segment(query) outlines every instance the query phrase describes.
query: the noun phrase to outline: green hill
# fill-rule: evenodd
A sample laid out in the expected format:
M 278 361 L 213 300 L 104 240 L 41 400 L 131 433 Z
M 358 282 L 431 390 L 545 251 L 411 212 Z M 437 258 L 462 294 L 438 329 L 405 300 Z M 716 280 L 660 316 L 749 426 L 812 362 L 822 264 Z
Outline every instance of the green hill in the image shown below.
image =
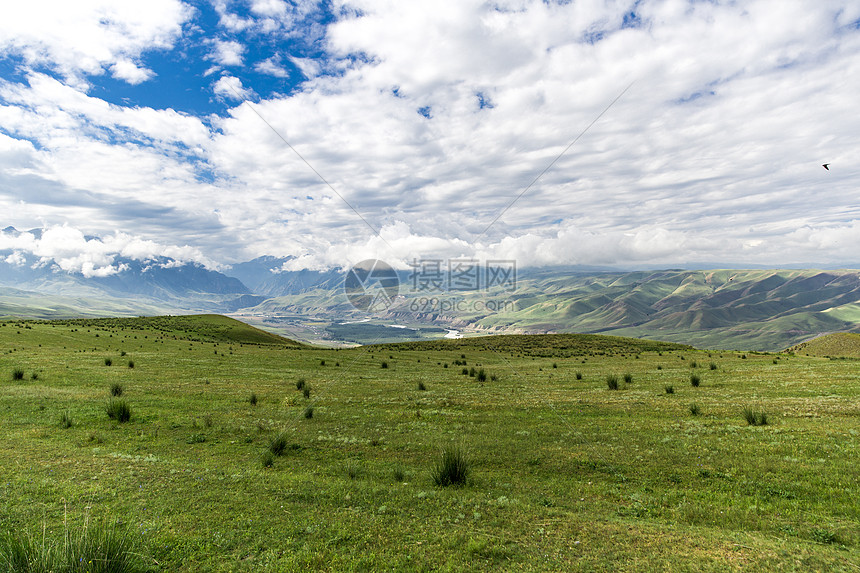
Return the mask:
M 508 352 L 515 352 L 523 355 L 548 357 L 557 356 L 569 357 L 574 356 L 636 354 L 642 352 L 679 351 L 690 350 L 691 346 L 649 340 L 601 335 L 579 334 L 552 334 L 548 335 L 500 335 L 448 340 L 438 340 L 415 342 L 406 342 L 384 345 L 385 349 L 428 351 L 457 351 L 470 350 Z
M 825 335 L 789 348 L 787 351 L 809 356 L 832 357 L 860 358 L 860 333 L 846 333 L 844 332 Z
M 226 316 L 208 314 L 203 315 L 166 316 L 123 318 L 76 319 L 51 321 L 52 324 L 104 330 L 127 330 L 150 331 L 172 336 L 178 339 L 184 339 L 199 342 L 216 342 L 250 344 L 258 344 L 299 347 L 305 346 L 297 342 L 262 330 Z

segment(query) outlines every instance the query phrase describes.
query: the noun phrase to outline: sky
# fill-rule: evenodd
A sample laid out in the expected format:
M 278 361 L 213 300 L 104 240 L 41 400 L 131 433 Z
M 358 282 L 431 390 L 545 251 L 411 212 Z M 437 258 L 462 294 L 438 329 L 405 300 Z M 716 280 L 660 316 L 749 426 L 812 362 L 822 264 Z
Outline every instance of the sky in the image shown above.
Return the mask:
M 284 269 L 345 267 L 374 257 L 401 269 L 417 259 L 514 260 L 520 268 L 561 265 L 682 266 L 711 261 L 756 265 L 847 265 L 860 263 L 860 4 L 855 1 L 559 0 L 295 0 L 150 0 L 146 2 L 33 0 L 4 6 L 0 29 L 0 226 L 42 233 L 1 233 L 0 250 L 11 264 L 31 255 L 60 262 L 64 270 L 104 276 L 119 271 L 118 259 L 167 256 L 217 269 L 262 255 L 293 256 Z

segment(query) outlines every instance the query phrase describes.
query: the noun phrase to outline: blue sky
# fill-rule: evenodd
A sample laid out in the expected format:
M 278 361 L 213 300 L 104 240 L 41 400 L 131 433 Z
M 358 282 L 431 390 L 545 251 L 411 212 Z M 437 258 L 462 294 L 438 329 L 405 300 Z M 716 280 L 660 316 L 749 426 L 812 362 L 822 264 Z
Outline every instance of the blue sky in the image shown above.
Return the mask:
M 6 8 L 0 26 L 0 202 L 7 226 L 44 229 L 43 235 L 0 235 L 0 249 L 13 262 L 28 254 L 59 261 L 65 270 L 98 274 L 117 272 L 116 258 L 169 255 L 216 268 L 264 254 L 295 256 L 292 268 L 330 268 L 376 256 L 403 268 L 414 258 L 461 257 L 516 260 L 520 266 L 568 265 L 678 266 L 707 260 L 761 265 L 856 264 L 860 232 L 860 203 L 857 199 L 860 116 L 855 112 L 860 85 L 860 7 L 855 2 L 630 0 L 547 1 L 219 0 L 208 1 L 152 0 L 140 4 L 90 0 L 73 3 L 42 1 Z

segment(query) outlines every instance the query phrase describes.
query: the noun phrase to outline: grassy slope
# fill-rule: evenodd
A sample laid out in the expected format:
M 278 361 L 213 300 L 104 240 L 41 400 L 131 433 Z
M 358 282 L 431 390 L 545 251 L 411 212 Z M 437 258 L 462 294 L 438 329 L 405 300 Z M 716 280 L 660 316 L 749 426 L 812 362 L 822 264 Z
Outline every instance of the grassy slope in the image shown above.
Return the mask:
M 795 346 L 789 349 L 790 351 L 807 356 L 860 358 L 860 333 L 836 333 L 828 335 L 822 336 Z
M 856 570 L 860 563 L 860 480 L 856 471 L 860 378 L 853 363 L 812 358 L 645 348 L 646 341 L 581 337 L 475 339 L 335 351 L 274 344 L 246 344 L 217 317 L 140 320 L 136 322 L 8 323 L 0 327 L 0 528 L 61 531 L 65 519 L 73 529 L 89 519 L 122 522 L 142 542 L 155 568 L 167 571 L 520 570 Z M 464 488 L 435 488 L 428 475 L 442 445 L 463 442 L 474 465 L 474 481 Z M 121 383 L 134 413 L 131 423 L 108 421 L 104 409 L 111 383 Z M 259 463 L 270 439 L 282 429 L 292 447 L 267 470 Z M 763 408 L 771 418 L 770 426 L 748 427 L 741 417 L 742 407 Z M 483 384 L 451 364 L 461 357 L 498 378 Z M 633 383 L 613 392 L 606 389 L 605 375 L 632 373 Z M 305 378 L 312 391 L 307 400 L 295 388 L 297 378 Z M 63 411 L 70 414 L 75 424 L 66 430 L 58 424 Z M 702 376 L 701 388 L 689 386 L 691 371 Z M 12 368 L 23 368 L 25 380 L 12 381 Z M 688 405 L 701 404 L 702 416 L 690 416 Z M 315 407 L 312 420 L 302 416 L 307 404 Z M 253 391 L 260 400 L 254 407 L 247 400 Z

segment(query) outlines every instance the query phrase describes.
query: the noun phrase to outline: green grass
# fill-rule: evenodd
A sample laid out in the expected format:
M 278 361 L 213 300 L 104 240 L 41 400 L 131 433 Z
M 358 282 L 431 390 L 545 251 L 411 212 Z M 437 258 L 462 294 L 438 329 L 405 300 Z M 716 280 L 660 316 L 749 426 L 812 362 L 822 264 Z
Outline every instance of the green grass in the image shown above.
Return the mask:
M 0 568 L 7 573 L 141 573 L 154 570 L 154 563 L 142 556 L 131 535 L 117 526 L 109 527 L 86 523 L 78 531 L 64 530 L 61 535 L 49 535 L 44 531 L 14 531 L 0 532 Z
M 155 329 L 140 323 L 10 323 L 0 327 L 0 346 L 15 351 L 0 355 L 0 388 L 0 530 L 32 533 L 33 540 L 63 540 L 64 531 L 82 532 L 88 506 L 93 521 L 122 522 L 143 562 L 156 571 L 495 571 L 788 570 L 853 571 L 860 562 L 860 489 L 855 462 L 860 440 L 860 382 L 854 361 L 783 355 L 774 367 L 774 354 L 682 350 L 617 339 L 519 337 L 522 346 L 506 337 L 337 350 L 225 340 L 163 319 Z M 458 487 L 435 486 L 434 475 L 444 444 L 467 444 L 471 475 Z M 104 415 L 109 387 L 121 383 L 134 415 L 121 425 Z M 440 365 L 456 360 L 500 376 L 489 384 Z M 119 357 L 122 349 L 135 358 L 137 368 L 104 368 L 103 356 Z M 745 404 L 767 413 L 769 425 L 749 426 L 740 413 Z M 615 393 L 606 390 L 605 379 L 629 372 L 636 382 Z M 313 390 L 313 419 L 302 417 L 310 404 L 294 386 L 301 377 Z M 687 384 L 694 359 L 708 378 L 698 389 Z M 14 367 L 26 371 L 26 382 L 9 381 Z M 75 423 L 67 429 L 58 424 L 65 412 Z M 687 411 L 692 401 L 700 406 L 700 416 Z M 280 436 L 279 456 L 268 446 Z M 252 392 L 260 398 L 255 408 L 248 405 Z M 384 356 L 391 368 L 378 367 Z

